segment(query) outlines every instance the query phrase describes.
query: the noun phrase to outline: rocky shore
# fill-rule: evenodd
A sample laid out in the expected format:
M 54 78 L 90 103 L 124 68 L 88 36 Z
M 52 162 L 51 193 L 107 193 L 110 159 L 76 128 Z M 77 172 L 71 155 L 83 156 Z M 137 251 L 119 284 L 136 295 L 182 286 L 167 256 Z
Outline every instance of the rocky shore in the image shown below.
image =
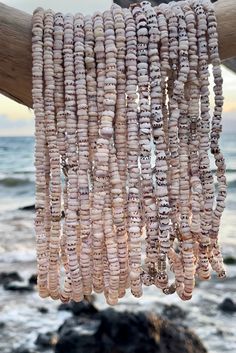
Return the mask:
M 56 305 L 57 316 L 61 313 L 67 313 L 66 317 L 61 324 L 45 332 L 35 332 L 35 338 L 32 344 L 28 344 L 26 340 L 22 340 L 20 345 L 9 350 L 12 353 L 53 353 L 144 353 L 206 353 L 207 350 L 198 336 L 192 331 L 187 328 L 185 320 L 187 313 L 177 305 L 163 305 L 161 315 L 151 311 L 145 311 L 141 310 L 131 312 L 126 310 L 118 311 L 110 307 L 99 311 L 94 297 L 90 297 L 80 303 L 71 302 L 67 304 Z M 4 272 L 0 273 L 0 285 L 5 293 L 14 293 L 20 296 L 35 294 L 36 276 L 32 274 L 28 279 L 24 279 L 16 272 Z M 225 298 L 216 309 L 220 312 L 226 312 L 228 316 L 233 314 L 236 310 L 236 303 L 230 298 Z M 48 306 L 42 306 L 37 308 L 39 318 L 44 315 L 44 322 L 50 314 L 50 305 Z M 4 330 L 8 330 L 8 322 L 0 321 L 0 328 L 1 336 L 4 337 Z

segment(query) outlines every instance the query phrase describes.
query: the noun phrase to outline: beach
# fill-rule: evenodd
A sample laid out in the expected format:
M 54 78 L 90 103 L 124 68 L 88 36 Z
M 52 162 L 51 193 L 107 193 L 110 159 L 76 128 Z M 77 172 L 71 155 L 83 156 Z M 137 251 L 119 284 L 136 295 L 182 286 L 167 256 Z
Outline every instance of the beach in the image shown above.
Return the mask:
M 0 208 L 0 272 L 16 271 L 27 281 L 32 274 L 36 274 L 35 245 L 33 225 L 34 212 L 23 208 L 34 204 L 34 141 L 33 137 L 0 137 L 0 197 L 1 201 Z M 174 304 L 180 307 L 187 315 L 182 319 L 183 323 L 195 332 L 200 338 L 210 353 L 236 352 L 236 335 L 233 323 L 236 322 L 236 313 L 227 313 L 217 308 L 226 297 L 236 301 L 236 265 L 227 265 L 227 278 L 221 281 L 213 274 L 210 281 L 197 283 L 192 300 L 188 302 L 181 302 L 176 294 L 169 296 L 164 296 L 160 291 L 153 287 L 146 288 L 142 299 L 136 299 L 129 294 L 121 300 L 115 309 L 121 311 L 125 309 L 136 311 L 148 310 L 161 314 L 166 305 Z M 4 290 L 1 285 L 0 290 L 0 321 L 3 325 L 0 331 L 0 353 L 11 353 L 18 347 L 25 344 L 33 349 L 37 335 L 59 327 L 65 319 L 72 314 L 68 312 L 57 310 L 59 303 L 48 299 L 40 299 L 36 291 L 24 293 Z M 221 144 L 222 150 L 226 159 L 227 169 L 228 191 L 226 206 L 221 225 L 220 241 L 224 257 L 236 257 L 236 239 L 235 235 L 236 221 L 236 134 L 223 134 Z M 95 299 L 95 305 L 100 309 L 108 307 L 100 294 Z M 48 309 L 47 314 L 40 312 L 41 306 Z

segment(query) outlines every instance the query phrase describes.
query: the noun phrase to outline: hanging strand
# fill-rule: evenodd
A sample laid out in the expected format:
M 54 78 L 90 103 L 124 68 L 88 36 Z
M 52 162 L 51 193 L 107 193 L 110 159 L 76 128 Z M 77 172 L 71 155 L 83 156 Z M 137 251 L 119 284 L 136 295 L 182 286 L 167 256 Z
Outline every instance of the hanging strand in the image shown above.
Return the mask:
M 33 84 L 32 93 L 35 117 L 36 214 L 35 221 L 39 293 L 41 297 L 50 297 L 66 302 L 70 300 L 81 301 L 87 294 L 103 292 L 108 304 L 115 305 L 125 294 L 128 287 L 135 297 L 142 297 L 144 286 L 154 285 L 167 295 L 175 292 L 183 300 L 191 299 L 195 283 L 195 276 L 204 281 L 210 278 L 212 268 L 220 278 L 226 277 L 219 245 L 219 230 L 226 194 L 225 162 L 220 147 L 221 122 L 223 105 L 222 82 L 218 45 L 217 24 L 213 6 L 209 0 L 186 0 L 153 7 L 148 1 L 134 4 L 128 9 L 123 9 L 113 3 L 110 10 L 89 16 L 55 13 L 51 10 L 38 9 L 34 12 L 32 31 Z M 213 115 L 210 110 L 209 67 L 211 62 L 214 82 L 214 102 Z M 216 175 L 211 171 L 210 154 L 215 158 Z M 218 183 L 215 189 L 214 177 Z

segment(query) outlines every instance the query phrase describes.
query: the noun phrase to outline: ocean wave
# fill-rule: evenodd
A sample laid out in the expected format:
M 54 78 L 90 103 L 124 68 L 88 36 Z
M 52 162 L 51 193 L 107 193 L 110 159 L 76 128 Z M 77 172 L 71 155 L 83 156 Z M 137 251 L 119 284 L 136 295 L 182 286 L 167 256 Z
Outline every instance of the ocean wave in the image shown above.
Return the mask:
M 228 168 L 230 169 L 226 169 L 226 173 L 228 174 L 232 174 L 235 173 L 236 175 L 236 169 Z M 217 169 L 212 169 L 212 172 L 215 173 L 216 173 Z
M 34 183 L 32 179 L 21 177 L 23 178 L 16 177 L 12 177 L 2 176 L 2 179 L 0 176 L 0 186 L 11 188 L 12 187 L 17 187 L 27 185 L 33 185 Z M 235 179 L 228 181 L 227 184 L 228 188 L 236 188 L 236 179 Z M 231 173 L 236 173 L 236 170 L 232 169 L 232 170 L 226 172 Z M 217 183 L 216 184 L 217 186 Z
M 232 174 L 230 173 L 236 173 L 236 169 L 226 169 L 226 173 Z
M 228 168 L 230 169 L 226 169 L 226 173 L 229 174 L 234 174 L 235 173 L 236 175 L 236 169 Z M 215 172 L 216 172 L 216 169 L 212 170 Z
M 236 180 L 231 180 L 233 181 L 229 181 L 227 184 L 228 188 L 232 188 L 230 189 L 235 188 L 236 188 Z
M 7 187 L 15 187 L 27 185 L 34 183 L 29 179 L 27 178 L 21 179 L 23 178 L 9 177 L 5 177 L 1 179 L 0 180 L 0 185 Z

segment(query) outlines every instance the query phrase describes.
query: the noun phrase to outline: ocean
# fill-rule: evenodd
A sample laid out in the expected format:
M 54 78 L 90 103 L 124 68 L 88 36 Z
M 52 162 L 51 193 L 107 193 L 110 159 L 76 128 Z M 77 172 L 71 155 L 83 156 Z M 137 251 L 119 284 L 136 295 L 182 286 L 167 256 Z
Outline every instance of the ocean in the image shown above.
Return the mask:
M 34 137 L 0 137 L 0 272 L 17 271 L 25 278 L 36 272 L 34 235 L 33 224 L 34 215 L 32 211 L 21 209 L 34 204 Z M 132 310 L 152 310 L 160 314 L 165 304 L 176 304 L 188 313 L 183 322 L 197 333 L 207 348 L 209 353 L 236 352 L 236 335 L 234 325 L 229 325 L 229 321 L 236 324 L 236 313 L 226 314 L 218 310 L 218 306 L 226 297 L 236 300 L 236 266 L 227 266 L 228 279 L 221 281 L 213 275 L 210 281 L 198 283 L 191 302 L 180 302 L 176 295 L 166 297 L 153 287 L 146 288 L 143 298 L 138 300 L 129 295 L 120 301 L 117 310 L 127 309 Z M 27 294 L 20 294 L 4 291 L 0 286 L 0 321 L 6 324 L 0 331 L 0 353 L 10 353 L 21 344 L 25 344 L 29 347 L 33 347 L 38 333 L 56 329 L 69 314 L 57 311 L 58 303 L 53 302 L 49 299 L 45 300 L 40 299 L 36 292 Z M 227 169 L 228 191 L 226 206 L 222 219 L 220 236 L 222 249 L 224 256 L 236 256 L 236 238 L 235 234 L 236 226 L 236 134 L 228 134 L 224 133 L 221 140 L 221 147 L 226 159 Z M 100 308 L 107 307 L 101 296 L 96 296 L 96 305 Z M 48 307 L 49 312 L 46 316 L 38 312 L 38 308 L 42 306 Z

